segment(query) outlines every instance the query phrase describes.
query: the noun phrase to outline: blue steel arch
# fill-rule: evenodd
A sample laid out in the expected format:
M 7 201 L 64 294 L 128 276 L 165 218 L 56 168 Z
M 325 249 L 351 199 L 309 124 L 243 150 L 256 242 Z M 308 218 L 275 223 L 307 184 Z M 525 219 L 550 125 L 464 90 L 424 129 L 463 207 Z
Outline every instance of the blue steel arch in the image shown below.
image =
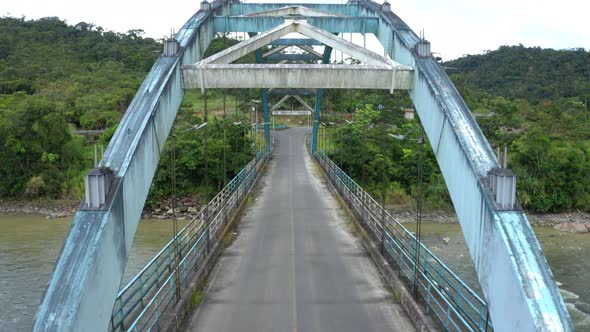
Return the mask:
M 498 209 L 489 191 L 488 173 L 499 166 L 493 152 L 464 102 L 448 77 L 432 57 L 418 57 L 414 48 L 422 40 L 385 4 L 352 0 L 345 4 L 303 4 L 310 8 L 351 16 L 355 23 L 346 26 L 346 18 L 311 18 L 327 31 L 374 33 L 392 59 L 415 68 L 414 84 L 410 94 L 432 144 L 459 218 L 496 330 L 573 330 L 571 322 L 549 268 L 523 211 Z M 201 8 L 176 35 L 179 45 L 178 52 L 158 59 L 142 85 L 117 130 L 100 166 L 114 170 L 114 178 L 105 204 L 96 209 L 82 209 L 76 214 L 36 319 L 34 330 L 106 330 L 112 308 L 144 203 L 164 145 L 183 96 L 180 66 L 199 61 L 215 32 L 228 30 L 250 32 L 260 31 L 258 27 L 281 24 L 282 20 L 275 17 L 246 19 L 233 17 L 299 4 L 246 4 L 232 0 L 217 0 L 210 3 L 204 1 Z

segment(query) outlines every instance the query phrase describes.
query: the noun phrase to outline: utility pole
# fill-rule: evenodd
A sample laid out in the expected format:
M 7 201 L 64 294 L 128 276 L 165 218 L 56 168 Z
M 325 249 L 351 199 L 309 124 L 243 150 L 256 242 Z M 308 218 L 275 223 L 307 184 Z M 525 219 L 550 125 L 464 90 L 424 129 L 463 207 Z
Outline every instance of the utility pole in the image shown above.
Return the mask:
M 223 173 L 224 189 L 227 185 L 227 164 L 226 157 L 227 159 L 226 152 L 226 121 L 227 123 L 226 114 L 226 94 L 224 90 L 223 101 Z
M 382 235 L 381 242 L 381 251 L 383 255 L 385 252 L 385 233 L 387 228 L 386 219 L 386 215 L 385 211 L 386 207 L 386 177 L 387 167 L 386 163 L 387 147 L 387 128 L 385 122 L 383 122 L 383 152 L 382 150 L 383 156 L 382 181 L 382 214 L 381 218 L 382 228 L 381 233 L 382 231 L 381 237 Z

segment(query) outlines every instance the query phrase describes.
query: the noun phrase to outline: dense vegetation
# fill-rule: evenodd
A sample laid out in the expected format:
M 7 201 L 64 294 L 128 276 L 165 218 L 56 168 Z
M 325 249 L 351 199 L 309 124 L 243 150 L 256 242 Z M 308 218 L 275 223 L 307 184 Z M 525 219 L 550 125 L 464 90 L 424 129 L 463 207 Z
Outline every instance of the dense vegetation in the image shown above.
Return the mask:
M 85 138 L 74 134 L 74 129 L 107 129 L 117 124 L 132 99 L 136 90 L 155 59 L 151 51 L 162 48 L 154 40 L 141 38 L 141 30 L 133 30 L 125 34 L 114 33 L 83 22 L 71 27 L 57 18 L 46 18 L 28 21 L 23 18 L 0 17 L 0 161 L 0 197 L 18 197 L 23 195 L 61 197 L 68 195 L 79 197 L 83 189 L 83 176 L 92 165 L 93 153 Z
M 106 146 L 146 74 L 162 49 L 162 45 L 151 38 L 142 38 L 142 30 L 132 30 L 125 34 L 106 31 L 102 28 L 82 22 L 72 26 L 57 18 L 44 18 L 37 20 L 5 17 L 0 19 L 0 162 L 0 197 L 82 197 L 84 176 L 93 165 L 95 143 Z M 179 177 L 179 189 L 194 188 L 201 184 L 187 185 L 187 179 L 201 175 L 203 166 L 202 156 L 197 150 L 190 161 L 187 153 L 180 153 L 182 160 L 178 163 Z M 221 121 L 211 120 L 210 160 L 220 160 L 219 143 Z M 202 135 L 191 135 L 187 132 L 178 134 L 177 142 L 180 147 L 202 149 Z M 194 124 L 202 120 L 202 114 L 196 114 L 190 101 L 183 103 L 180 117 Z M 74 134 L 77 129 L 100 129 L 106 132 L 100 137 L 85 137 Z M 229 156 L 228 177 L 244 162 L 244 156 Z M 226 134 L 230 138 L 240 135 L 242 143 L 231 140 L 241 147 L 239 153 L 244 154 L 243 130 L 234 126 Z M 157 185 L 163 182 L 164 166 L 155 181 L 153 197 L 157 197 L 168 189 Z M 211 184 L 218 186 L 223 180 L 216 163 L 212 161 Z M 214 44 L 229 46 L 232 41 L 228 39 Z M 186 172 L 200 169 L 189 176 Z M 232 146 L 233 154 L 237 150 Z
M 56 18 L 33 20 L 6 17 L 0 19 L 0 162 L 0 197 L 81 197 L 84 174 L 92 167 L 95 142 L 106 145 L 139 86 L 161 49 L 161 44 L 152 39 L 142 37 L 142 30 L 132 30 L 124 34 L 111 32 L 84 22 L 71 26 Z M 516 46 L 506 47 L 480 55 L 464 57 L 444 64 L 468 104 L 493 147 L 509 146 L 509 166 L 518 174 L 518 194 L 524 208 L 539 212 L 560 211 L 573 209 L 590 210 L 590 115 L 587 104 L 590 97 L 590 54 L 583 50 L 560 51 Z M 345 170 L 377 196 L 382 192 L 383 170 L 389 203 L 411 205 L 416 192 L 417 167 L 420 151 L 415 141 L 420 135 L 419 121 L 405 121 L 401 109 L 413 107 L 406 93 L 392 95 L 379 91 L 327 90 L 323 105 L 323 122 L 330 123 L 324 147 Z M 232 177 L 253 154 L 248 132 L 249 113 L 259 95 L 259 90 L 210 91 L 208 128 L 197 132 L 189 128 L 204 121 L 203 98 L 198 92 L 188 92 L 180 110 L 176 126 L 176 171 L 178 195 L 204 191 L 204 136 L 209 135 L 209 184 L 211 192 L 221 188 L 225 180 Z M 425 192 L 428 207 L 450 207 L 449 197 L 431 149 L 426 145 L 423 153 Z M 170 194 L 172 173 L 170 155 L 173 141 L 169 141 L 153 185 L 148 203 L 156 204 L 159 199 Z M 213 54 L 239 41 L 221 36 L 213 41 L 207 53 Z M 97 138 L 75 135 L 77 129 L 102 129 L 106 132 Z M 384 134 L 407 135 L 407 140 L 399 141 L 387 135 L 383 152 Z M 223 120 L 221 104 L 225 93 L 227 104 L 227 119 Z M 344 121 L 342 113 L 354 113 L 352 124 Z M 224 150 L 227 156 L 226 174 L 222 172 Z M 251 53 L 241 62 L 255 62 Z
M 558 51 L 549 49 L 527 48 L 521 46 L 505 47 L 481 55 L 467 56 L 444 64 L 477 120 L 493 148 L 508 146 L 509 166 L 518 175 L 517 188 L 519 200 L 525 209 L 536 212 L 556 212 L 576 209 L 590 212 L 590 111 L 588 107 L 590 96 L 590 53 L 580 49 Z M 377 126 L 388 113 L 374 110 L 376 104 L 386 104 L 385 109 L 397 110 L 401 107 L 410 107 L 411 103 L 405 94 L 392 98 L 372 93 L 355 94 L 351 91 L 331 92 L 336 97 L 327 99 L 338 108 L 346 108 L 350 98 L 355 100 L 351 106 L 365 110 L 354 115 L 357 119 L 353 125 L 333 129 L 333 144 L 328 144 L 329 151 L 337 161 L 342 148 L 344 169 L 360 182 L 365 182 L 368 190 L 377 196 L 380 192 L 382 177 L 382 130 Z M 389 151 L 385 158 L 387 172 L 386 177 L 390 202 L 399 203 L 416 194 L 416 154 L 418 150 L 415 142 L 388 140 Z M 450 203 L 441 175 L 430 149 L 426 147 L 424 170 L 425 192 L 428 207 L 444 207 Z M 385 121 L 398 127 L 388 131 L 415 137 L 419 136 L 417 122 L 401 120 L 401 111 Z M 363 147 L 370 152 L 363 158 Z M 368 122 L 365 126 L 359 127 L 358 123 Z M 368 120 L 362 121 L 362 113 Z
M 590 53 L 581 49 L 559 51 L 550 49 L 528 48 L 520 46 L 505 46 L 482 55 L 463 57 L 444 65 L 459 69 L 451 71 L 451 76 L 469 105 L 490 143 L 494 147 L 508 146 L 509 152 L 509 166 L 518 176 L 518 196 L 523 206 L 527 209 L 539 212 L 551 212 L 576 209 L 590 211 L 590 111 L 588 104 L 590 97 Z

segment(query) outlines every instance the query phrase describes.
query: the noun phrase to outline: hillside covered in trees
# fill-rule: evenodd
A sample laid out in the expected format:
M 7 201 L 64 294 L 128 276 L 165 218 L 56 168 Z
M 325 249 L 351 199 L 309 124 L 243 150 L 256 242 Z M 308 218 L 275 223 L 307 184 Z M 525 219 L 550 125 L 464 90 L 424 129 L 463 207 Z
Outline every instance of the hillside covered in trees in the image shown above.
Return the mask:
M 95 140 L 106 145 L 139 86 L 163 47 L 158 41 L 142 37 L 142 30 L 132 30 L 124 34 L 112 32 L 84 22 L 71 26 L 55 17 L 33 20 L 6 17 L 0 19 L 0 162 L 0 198 L 51 197 L 82 197 L 84 175 L 92 165 Z M 590 53 L 583 50 L 559 51 L 519 46 L 506 47 L 482 55 L 468 56 L 443 64 L 468 104 L 493 147 L 509 147 L 509 165 L 518 175 L 518 195 L 525 209 L 537 212 L 557 212 L 575 209 L 590 211 L 590 112 L 587 107 L 590 96 Z M 412 107 L 408 95 L 400 92 L 393 95 L 383 91 L 329 90 L 323 101 L 323 120 L 337 125 L 328 128 L 328 152 L 352 176 L 376 196 L 381 192 L 384 168 L 389 202 L 412 201 L 416 193 L 417 159 L 418 149 L 415 142 L 387 139 L 387 154 L 382 153 L 383 133 L 406 134 L 414 138 L 419 135 L 419 121 L 406 121 L 400 109 Z M 251 143 L 248 136 L 249 112 L 260 93 L 257 89 L 227 91 L 210 91 L 210 111 L 209 142 L 210 186 L 219 189 L 226 178 L 231 178 L 250 157 Z M 180 195 L 203 190 L 203 134 L 186 129 L 203 121 L 202 98 L 199 93 L 188 92 L 179 112 L 177 123 L 176 173 Z M 435 208 L 450 206 L 448 194 L 431 150 L 427 148 L 424 155 L 424 175 L 427 206 Z M 167 151 L 163 156 L 148 202 L 154 203 L 170 193 L 170 158 Z M 239 41 L 218 35 L 207 54 L 215 53 Z M 106 132 L 97 138 L 86 138 L 74 133 L 80 129 L 102 129 Z M 224 93 L 228 103 L 228 116 L 224 123 L 220 115 Z M 227 174 L 221 172 L 223 150 L 228 154 Z M 353 124 L 347 125 L 340 114 L 354 112 Z M 252 53 L 243 61 L 254 62 Z M 378 109 L 375 105 L 383 105 L 385 110 Z
M 66 195 L 79 196 L 83 189 L 83 177 L 87 169 L 92 166 L 93 153 L 85 138 L 74 134 L 75 129 L 111 129 L 111 133 L 127 108 L 141 82 L 156 58 L 151 52 L 162 48 L 154 39 L 143 39 L 141 30 L 132 30 L 125 34 L 116 33 L 82 22 L 72 26 L 57 18 L 45 18 L 27 21 L 23 18 L 0 17 L 0 179 L 0 197 L 20 197 L 24 195 L 59 197 Z
M 456 85 L 475 115 L 478 122 L 493 147 L 509 147 L 509 165 L 518 176 L 518 196 L 525 208 L 538 212 L 550 212 L 576 209 L 590 211 L 590 109 L 588 104 L 590 99 L 590 52 L 581 49 L 561 50 L 530 48 L 519 46 L 501 46 L 498 50 L 479 55 L 467 56 L 444 64 Z
M 84 176 L 93 165 L 95 144 L 106 147 L 141 83 L 162 50 L 162 44 L 150 38 L 142 38 L 143 31 L 138 29 L 122 33 L 116 33 L 88 23 L 82 22 L 72 26 L 55 17 L 32 20 L 21 18 L 3 17 L 0 23 L 0 198 L 67 198 L 80 199 L 83 193 Z M 249 100 L 253 98 L 253 91 L 233 90 L 227 100 L 233 107 L 225 120 L 213 117 L 209 119 L 209 193 L 213 192 L 240 170 L 250 157 L 250 139 L 244 127 L 232 125 L 245 119 L 243 114 L 238 115 L 236 109 L 250 108 Z M 177 186 L 179 195 L 203 192 L 204 164 L 203 150 L 205 135 L 189 130 L 192 125 L 203 123 L 202 100 L 200 94 L 188 92 L 177 116 L 176 165 Z M 158 200 L 171 194 L 170 183 L 171 176 L 169 147 L 166 148 L 147 203 L 157 204 Z M 228 38 L 218 38 L 211 45 L 208 55 L 239 42 Z M 216 112 L 221 100 L 221 91 L 210 93 L 210 112 Z M 97 130 L 105 131 L 100 135 L 81 136 L 76 131 Z M 223 174 L 222 157 L 224 149 L 228 157 L 226 174 Z M 251 54 L 245 61 L 253 59 Z

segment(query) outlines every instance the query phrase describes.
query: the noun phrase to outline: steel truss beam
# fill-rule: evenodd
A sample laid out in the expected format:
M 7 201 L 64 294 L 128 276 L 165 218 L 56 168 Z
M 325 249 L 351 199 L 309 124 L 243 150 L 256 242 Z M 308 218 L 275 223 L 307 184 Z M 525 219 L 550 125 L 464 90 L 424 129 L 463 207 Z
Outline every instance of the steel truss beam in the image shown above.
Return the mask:
M 289 16 L 304 16 L 308 17 L 312 16 L 329 17 L 343 17 L 344 15 L 332 13 L 332 12 L 309 8 L 304 6 L 298 6 L 286 6 L 281 8 L 269 10 L 266 11 L 247 14 L 245 16 L 253 17 L 266 16 L 278 16 L 282 17 Z
M 386 89 L 392 91 L 396 89 L 408 89 L 412 83 L 412 68 L 400 65 L 388 59 L 315 27 L 303 21 L 287 21 L 286 23 L 251 38 L 203 60 L 196 64 L 183 67 L 184 85 L 187 89 L 194 89 L 199 88 L 203 91 L 208 88 L 291 88 L 337 88 Z M 274 64 L 256 65 L 246 64 L 234 65 L 230 63 L 290 33 L 299 33 L 321 42 L 327 46 L 344 52 L 366 64 L 353 66 L 349 65 L 305 64 Z M 223 79 L 232 76 L 231 80 Z
M 317 56 L 321 58 L 322 56 L 322 54 L 316 51 L 310 46 L 298 45 L 294 45 L 305 51 L 309 53 Z
M 291 6 L 300 6 L 303 4 L 297 3 L 246 3 L 241 2 L 230 4 L 229 12 L 225 15 L 230 16 L 242 16 L 260 12 L 269 11 Z M 357 3 L 360 1 L 350 1 L 345 4 L 304 3 L 305 8 L 342 15 L 349 16 L 362 16 L 361 6 Z
M 238 16 L 234 17 L 213 17 L 213 25 L 215 32 L 227 33 L 228 32 L 256 32 L 269 30 L 286 22 L 298 18 L 278 17 L 247 17 Z M 379 20 L 374 18 L 353 17 L 349 18 L 339 17 L 304 17 L 307 22 L 321 29 L 334 33 L 378 33 Z
M 322 60 L 322 55 L 314 50 L 311 46 L 297 45 L 280 45 L 282 46 L 275 47 L 270 50 L 262 55 L 262 59 L 273 60 L 280 60 L 295 61 L 299 60 L 308 61 L 313 61 Z M 303 54 L 299 53 L 293 54 L 282 53 L 286 48 L 294 46 L 306 52 Z
M 296 95 L 286 95 L 270 109 L 273 111 L 280 107 L 285 101 L 292 97 L 301 103 L 301 105 L 308 109 L 309 111 L 314 112 L 314 109 L 310 106 L 300 97 Z
M 375 65 L 399 65 L 386 58 L 350 42 L 338 37 L 327 31 L 318 28 L 304 21 L 294 20 L 289 20 L 282 24 L 242 42 L 201 61 L 202 64 L 227 64 L 232 62 L 290 33 L 299 33 L 318 41 L 333 48 L 346 52 L 358 60 L 366 64 Z
M 276 53 L 277 53 L 281 52 L 291 46 L 289 45 L 280 45 L 282 46 L 275 47 L 271 49 L 267 52 L 263 54 L 262 53 L 262 58 L 265 58 Z
M 389 90 L 393 87 L 397 89 L 408 89 L 412 87 L 412 70 L 398 70 L 393 73 L 391 67 L 381 66 L 359 65 L 355 66 L 332 64 L 327 65 L 319 64 L 296 65 L 264 64 L 251 64 L 231 65 L 217 64 L 199 67 L 195 65 L 183 66 L 184 88 L 189 89 L 230 88 L 291 88 L 314 89 L 322 88 L 335 89 L 378 89 Z M 232 76 L 231 80 L 225 79 Z

